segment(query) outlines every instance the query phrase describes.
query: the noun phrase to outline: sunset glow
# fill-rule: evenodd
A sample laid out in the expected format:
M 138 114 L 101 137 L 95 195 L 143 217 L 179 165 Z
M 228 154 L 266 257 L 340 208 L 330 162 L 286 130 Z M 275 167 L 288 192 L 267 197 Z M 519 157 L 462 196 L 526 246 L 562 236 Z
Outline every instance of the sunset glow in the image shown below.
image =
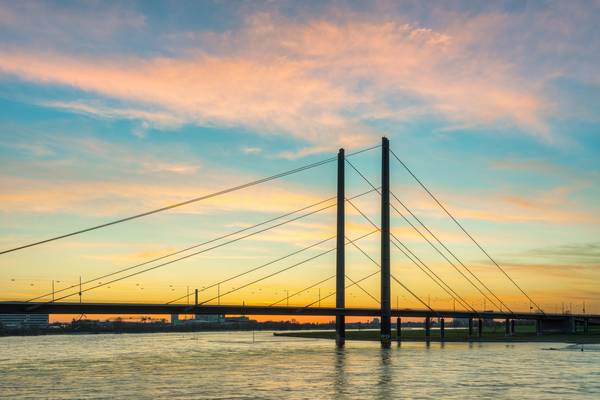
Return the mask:
M 585 11 L 579 2 L 483 2 L 476 8 L 457 3 L 401 2 L 275 2 L 192 2 L 183 7 L 180 3 L 88 2 L 67 6 L 61 2 L 2 2 L 0 11 L 0 251 L 215 192 L 334 156 L 340 147 L 350 152 L 378 145 L 383 135 L 389 138 L 391 149 L 419 176 L 514 279 L 548 312 L 567 310 L 600 313 L 600 121 L 598 111 L 600 104 L 600 4 L 592 1 Z M 154 215 L 0 256 L 0 300 L 52 299 L 52 292 L 73 286 L 66 301 L 80 301 L 78 283 L 92 280 L 83 289 L 108 281 L 100 276 L 168 254 L 329 198 L 336 195 L 336 163 L 329 163 L 300 173 Z M 334 252 L 237 291 L 239 287 L 336 246 L 334 240 L 215 287 L 208 286 L 335 235 L 335 207 L 238 242 L 82 293 L 83 302 L 164 303 L 200 289 L 200 302 L 257 305 L 335 305 L 335 262 Z M 529 311 L 531 304 L 442 211 L 401 166 L 392 159 L 391 190 L 424 221 L 511 309 Z M 392 214 L 392 232 L 478 310 L 495 308 L 397 214 Z M 392 247 L 391 273 L 434 309 L 460 308 L 399 251 Z M 347 307 L 378 307 L 380 276 L 376 274 L 345 291 Z M 379 269 L 354 246 L 346 246 L 347 276 L 355 281 Z M 351 160 L 376 186 L 380 183 L 381 151 L 377 149 L 352 156 Z M 348 204 L 346 233 L 350 240 L 373 231 L 372 225 Z M 422 304 L 392 280 L 392 308 L 423 308 Z M 374 191 L 353 201 L 374 221 L 380 222 L 380 198 Z M 350 168 L 346 169 L 347 197 L 369 191 L 371 187 Z M 378 233 L 357 242 L 377 262 L 381 253 Z M 312 317 L 307 320 L 330 321 L 332 317 Z

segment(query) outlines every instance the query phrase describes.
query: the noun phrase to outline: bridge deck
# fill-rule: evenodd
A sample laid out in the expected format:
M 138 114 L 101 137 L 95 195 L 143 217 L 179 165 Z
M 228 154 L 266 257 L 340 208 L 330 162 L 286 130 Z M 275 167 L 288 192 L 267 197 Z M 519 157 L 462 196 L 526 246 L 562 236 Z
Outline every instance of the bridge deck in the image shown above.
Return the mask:
M 0 302 L 0 314 L 142 314 L 204 314 L 249 315 L 330 316 L 342 315 L 349 316 L 368 316 L 377 317 L 381 315 L 381 310 L 377 308 L 343 308 L 321 307 L 229 305 L 199 305 L 161 304 L 117 303 L 85 303 L 63 302 L 48 303 L 40 302 Z M 579 319 L 587 318 L 600 320 L 600 315 L 580 314 L 559 314 L 488 312 L 482 312 L 478 313 L 466 311 L 440 310 L 396 309 L 391 309 L 392 317 L 433 317 L 502 319 L 506 318 L 527 320 L 542 319 L 561 319 L 572 317 Z

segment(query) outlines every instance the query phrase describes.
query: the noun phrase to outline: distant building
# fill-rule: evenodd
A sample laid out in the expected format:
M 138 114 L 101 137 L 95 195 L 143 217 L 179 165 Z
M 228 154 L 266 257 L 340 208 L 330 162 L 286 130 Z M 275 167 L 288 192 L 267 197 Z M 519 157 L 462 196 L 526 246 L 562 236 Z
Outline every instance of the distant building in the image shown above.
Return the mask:
M 40 327 L 49 325 L 49 314 L 0 314 L 0 323 L 3 327 L 10 328 L 33 327 Z
M 193 321 L 196 322 L 209 322 L 213 323 L 218 322 L 224 322 L 225 320 L 225 316 L 223 315 L 207 315 L 195 314 L 194 317 Z
M 171 323 L 175 325 L 179 324 L 202 323 L 221 323 L 225 322 L 225 316 L 220 314 L 216 315 L 209 315 L 195 314 L 193 319 L 180 319 L 178 314 L 171 314 Z
M 226 317 L 225 320 L 227 322 L 248 322 L 252 321 L 255 322 L 257 321 L 251 320 L 250 319 L 250 318 L 246 316 L 238 316 L 234 317 Z

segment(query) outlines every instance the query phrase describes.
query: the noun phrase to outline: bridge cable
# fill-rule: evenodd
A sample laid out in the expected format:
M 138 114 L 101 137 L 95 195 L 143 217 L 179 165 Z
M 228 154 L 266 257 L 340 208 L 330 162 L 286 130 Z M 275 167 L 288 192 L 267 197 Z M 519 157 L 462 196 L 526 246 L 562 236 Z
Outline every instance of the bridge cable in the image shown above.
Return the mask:
M 323 280 L 306 287 L 303 289 L 296 292 L 277 301 L 268 305 L 270 307 L 283 302 L 291 298 L 309 290 L 332 279 L 337 276 L 334 274 L 327 278 L 323 279 Z M 360 285 L 359 286 L 359 281 L 354 280 L 347 275 L 344 276 L 351 282 L 352 282 L 352 286 L 357 286 L 370 297 L 378 303 L 379 303 L 379 300 L 366 290 Z M 319 300 L 322 300 L 326 297 L 323 297 Z
M 477 311 L 472 307 L 441 278 L 432 270 L 401 241 L 391 232 L 390 233 L 392 239 L 391 243 L 400 251 L 424 273 L 439 286 L 449 295 L 466 309 L 470 309 L 475 312 Z M 375 228 L 380 229 L 373 221 L 352 202 L 348 201 L 351 206 L 357 211 Z M 429 272 L 425 271 L 422 267 L 413 260 L 413 257 L 419 261 Z M 443 286 L 430 275 L 432 274 L 445 286 Z M 404 250 L 397 245 L 399 244 L 406 250 Z M 410 253 L 412 257 L 408 255 L 406 251 Z M 452 292 L 451 294 L 448 290 Z M 366 253 L 366 255 L 370 258 Z
M 240 277 L 264 268 L 268 266 L 301 253 L 310 249 L 318 246 L 326 242 L 335 238 L 336 236 L 334 235 L 327 238 L 287 254 L 283 256 L 270 261 L 245 271 L 237 274 L 205 287 L 199 289 L 199 292 L 203 292 L 212 288 Z M 187 294 L 171 301 L 169 301 L 164 304 L 169 304 L 174 303 L 180 300 L 184 299 L 190 295 Z
M 390 275 L 393 280 L 395 281 L 412 295 L 416 297 L 416 294 L 415 294 L 409 289 L 400 281 L 394 276 L 392 275 Z M 420 302 L 431 311 L 439 315 L 434 309 L 430 307 L 430 305 L 425 303 L 424 301 L 419 298 Z
M 290 296 L 285 297 L 269 305 L 269 306 L 273 306 L 282 302 L 288 299 L 315 287 L 323 283 L 336 277 L 336 274 L 335 274 L 323 280 L 309 286 L 301 290 L 294 293 Z M 372 295 L 361 286 L 359 284 L 360 281 L 365 280 L 363 279 L 356 281 L 353 280 L 347 275 L 344 276 L 353 283 L 349 287 L 356 285 L 364 292 L 374 300 L 378 303 L 381 302 Z M 347 236 L 345 239 L 374 262 L 377 263 L 357 245 L 355 241 L 351 241 Z M 320 298 L 317 302 L 324 299 L 324 298 Z M 347 198 L 346 202 L 350 202 Z M 375 230 L 379 232 L 379 229 Z M 327 298 L 331 296 L 327 296 Z
M 426 275 L 435 283 L 447 293 L 450 297 L 456 301 L 458 301 L 461 306 L 468 310 L 471 310 L 476 313 L 478 312 L 456 292 L 440 277 L 432 270 L 401 241 L 391 232 L 390 233 L 392 239 L 391 243 L 422 271 Z M 355 205 L 352 201 L 348 200 L 349 204 L 367 220 L 371 225 L 378 229 L 380 229 L 370 218 Z M 368 257 L 371 261 L 375 262 L 369 255 L 363 252 L 364 255 Z M 413 258 L 413 257 L 418 260 L 423 266 L 422 268 Z M 397 243 L 399 243 L 405 250 L 399 247 Z M 407 251 L 413 256 L 409 256 L 406 251 Z M 433 276 L 434 276 L 438 279 L 436 280 Z
M 162 263 L 153 266 L 109 281 L 100 283 L 97 285 L 57 298 L 53 301 L 49 301 L 42 304 L 46 304 L 54 302 L 70 297 L 98 288 L 150 271 L 191 257 L 241 240 L 246 238 L 251 237 L 263 232 L 268 231 L 274 228 L 319 212 L 334 206 L 335 205 L 327 206 L 311 212 L 282 222 L 254 232 L 244 235 L 199 251 Z
M 311 285 L 300 290 L 296 292 L 289 296 L 287 296 L 273 303 L 269 304 L 269 307 L 274 306 L 286 300 L 299 294 L 309 290 L 334 278 L 336 277 L 336 274 L 335 274 L 331 276 Z
M 82 282 L 82 285 L 84 285 L 140 267 L 190 250 L 199 247 L 230 237 L 255 228 L 275 221 L 298 213 L 335 199 L 336 197 L 332 197 L 275 217 L 241 229 L 203 242 L 159 257 L 128 267 Z M 80 286 L 79 283 L 74 285 L 52 292 L 27 300 L 29 302 L 42 298 L 66 291 Z M 291 219 L 283 224 L 278 224 L 271 227 L 274 228 L 309 216 L 328 208 L 335 206 L 335 203 L 328 207 L 309 213 L 303 215 L 298 218 Z M 370 190 L 353 196 L 353 198 L 358 198 L 374 191 Z
M 352 280 L 346 275 L 347 278 L 351 280 L 352 284 L 346 287 L 346 289 L 356 285 L 360 287 L 358 283 L 371 277 L 380 272 L 381 267 L 379 263 L 376 261 L 366 252 L 359 246 L 356 243 L 356 241 L 349 242 L 354 246 L 364 255 L 370 260 L 380 269 L 362 278 L 357 281 Z M 401 282 L 396 278 L 392 274 L 391 277 L 409 293 L 425 306 L 433 312 L 435 311 L 428 305 L 424 301 Z M 306 308 L 310 307 L 316 303 L 321 301 L 334 295 L 336 293 L 335 291 L 330 294 L 304 307 Z M 335 277 L 335 275 L 320 282 L 302 290 L 296 293 L 297 294 L 309 289 L 319 284 Z M 380 304 L 380 302 L 372 296 L 362 288 L 360 288 L 364 291 Z M 284 299 L 272 304 L 273 305 L 285 300 Z M 376 227 L 376 232 L 380 231 L 380 229 Z M 347 198 L 346 200 L 352 205 L 352 204 Z
M 426 307 L 431 311 L 434 312 L 434 310 L 427 304 L 417 295 L 413 292 L 392 274 L 390 274 L 390 277 L 394 279 L 397 283 L 414 297 L 422 304 Z M 357 245 L 355 243 L 355 247 L 364 255 L 376 265 L 381 269 L 381 265 L 377 262 L 361 248 Z M 380 229 L 377 230 L 380 231 Z
M 392 275 L 390 276 L 403 288 L 414 297 L 418 299 L 423 305 L 431 311 L 437 314 L 439 314 L 423 301 L 413 292 L 405 285 Z M 326 296 L 303 307 L 308 308 L 319 302 L 331 297 L 337 293 L 334 291 Z M 378 270 L 372 273 L 371 273 L 355 282 L 361 282 L 381 272 Z M 344 288 L 348 289 L 355 285 L 355 283 L 351 283 Z
M 394 235 L 392 235 L 392 244 L 407 258 L 413 263 L 426 275 L 448 294 L 451 298 L 459 303 L 466 310 L 470 310 L 477 314 L 479 314 L 477 310 L 472 306 L 440 277 L 416 255 L 402 242 Z M 400 244 L 404 249 L 400 248 L 396 243 Z M 438 282 L 433 278 L 435 276 L 440 282 Z M 419 262 L 424 268 L 418 265 Z
M 422 182 L 394 152 L 390 150 L 391 153 L 394 157 L 406 170 L 437 204 L 453 221 L 470 239 L 487 257 L 514 285 L 531 303 L 535 305 L 538 310 L 543 314 L 545 314 L 538 304 L 534 301 L 531 298 L 516 282 L 489 254 L 479 243 L 448 210 L 438 199 Z
M 395 200 L 402 205 L 403 208 L 429 233 L 450 255 L 478 282 L 505 308 L 512 313 L 512 311 L 498 296 L 467 267 L 438 237 L 396 196 L 393 192 L 389 192 Z M 498 306 L 492 302 L 496 307 Z M 486 299 L 490 299 L 486 297 Z
M 327 241 L 335 238 L 337 236 L 333 235 L 333 236 L 298 250 L 266 263 L 250 269 L 225 279 L 205 287 L 204 287 L 198 291 L 202 292 L 232 280 L 245 275 L 263 268 L 290 257 L 298 254 L 309 249 L 317 246 Z M 170 304 L 178 301 L 188 297 L 188 293 L 186 295 L 170 301 L 165 304 Z M 353 198 L 357 198 L 369 193 L 374 192 L 372 190 L 353 196 Z
M 462 276 L 489 301 L 496 307 L 499 308 L 495 302 L 491 299 L 476 285 L 440 250 L 413 224 L 408 220 L 404 214 L 397 209 L 393 204 L 390 204 L 390 207 L 395 211 L 437 252 Z M 346 161 L 371 187 L 375 188 L 368 178 L 357 169 L 350 161 L 346 160 Z M 512 311 L 507 307 L 507 308 L 512 314 Z M 380 194 L 379 190 L 375 190 Z
M 497 308 L 501 308 L 491 299 L 476 285 L 442 252 L 409 220 L 405 217 L 403 213 L 398 210 L 393 204 L 390 204 L 390 207 L 403 218 L 405 222 L 409 224 L 434 250 L 438 253 L 468 282 L 476 289 L 481 293 L 483 297 L 489 301 Z M 353 164 L 346 160 L 349 165 L 370 185 L 373 187 L 373 185 Z M 378 194 L 380 192 L 377 190 Z M 392 237 L 394 235 L 391 233 Z M 509 308 L 508 310 L 512 312 Z M 473 309 L 472 307 L 469 308 Z
M 337 160 L 337 156 L 319 161 L 263 178 L 243 184 L 225 189 L 181 202 L 173 204 L 127 217 L 72 232 L 65 234 L 49 238 L 39 241 L 0 251 L 1 255 L 32 247 L 46 243 L 69 237 L 110 226 L 158 213 L 164 211 L 179 207 L 200 201 L 205 200 L 247 188 L 274 180 L 313 168 L 332 162 Z M 380 147 L 380 145 L 360 150 L 349 154 L 348 156 L 352 156 Z
M 335 238 L 337 237 L 334 235 L 315 243 L 273 260 L 230 277 L 200 289 L 199 292 L 202 292 L 227 282 L 232 280 L 263 268 L 288 258 L 315 247 Z M 173 300 L 167 302 L 164 304 L 172 304 L 189 296 L 187 294 L 183 296 Z M 293 296 L 311 288 L 309 287 L 288 297 L 293 297 Z M 284 299 L 275 303 L 271 304 L 272 305 L 276 304 L 284 300 Z M 331 279 L 331 277 L 325 280 Z
M 333 291 L 333 292 L 326 296 L 321 298 L 318 300 L 308 304 L 302 308 L 308 308 L 319 302 L 331 297 L 336 294 L 336 291 Z M 381 272 L 378 270 L 372 273 L 371 273 L 356 281 L 357 282 L 359 283 Z M 355 285 L 355 283 L 352 283 L 344 287 L 347 289 Z
M 264 276 L 260 278 L 236 288 L 230 290 L 224 293 L 212 298 L 206 300 L 197 304 L 202 305 L 227 295 L 238 291 L 252 285 L 294 268 L 327 254 L 332 252 L 336 250 L 336 246 L 330 249 L 317 254 L 304 260 L 287 267 Z M 354 239 L 355 242 L 369 236 L 377 232 L 376 230 L 371 232 Z M 346 245 L 349 243 L 345 243 Z
M 115 271 L 111 273 L 82 282 L 83 285 L 133 269 L 179 254 L 183 253 L 192 249 L 206 245 L 228 237 L 234 236 L 238 234 L 286 217 L 336 199 L 336 196 L 329 198 L 302 208 L 286 213 L 270 219 L 224 235 L 187 247 L 171 253 L 160 256 L 144 262 Z M 80 286 L 77 284 L 53 292 L 54 294 L 63 292 L 65 291 Z M 29 302 L 45 297 L 50 296 L 52 292 L 27 300 Z
M 380 300 L 378 299 L 361 286 L 360 284 L 355 281 L 346 274 L 345 273 L 345 278 L 346 278 L 356 285 L 356 286 L 366 294 L 377 303 L 380 304 Z
M 270 304 L 269 306 L 273 306 L 287 300 L 288 299 L 311 289 L 323 283 L 336 277 L 336 274 L 331 276 L 311 285 L 300 290 L 275 302 Z M 346 274 L 345 273 L 345 277 L 353 283 L 353 286 L 356 285 L 371 298 L 378 303 L 380 303 L 378 299 L 376 298 L 360 285 L 359 286 L 359 282 L 355 281 Z M 347 237 L 346 236 L 346 240 L 358 248 L 358 245 Z

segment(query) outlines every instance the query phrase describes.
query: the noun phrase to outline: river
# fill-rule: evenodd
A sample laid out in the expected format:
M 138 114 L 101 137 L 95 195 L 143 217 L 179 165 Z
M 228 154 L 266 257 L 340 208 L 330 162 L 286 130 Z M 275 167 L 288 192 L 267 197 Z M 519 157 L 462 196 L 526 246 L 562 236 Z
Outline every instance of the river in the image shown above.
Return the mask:
M 504 344 L 433 343 L 428 347 L 423 343 L 407 343 L 383 351 L 376 342 L 349 342 L 343 350 L 336 349 L 332 341 L 322 340 L 276 337 L 267 332 L 236 332 L 200 333 L 75 335 L 0 338 L 0 398 L 62 398 L 173 399 L 205 398 L 226 399 L 360 399 L 407 398 L 430 399 L 600 399 L 600 347 L 589 345 L 581 352 L 579 347 L 562 344 L 534 343 Z

